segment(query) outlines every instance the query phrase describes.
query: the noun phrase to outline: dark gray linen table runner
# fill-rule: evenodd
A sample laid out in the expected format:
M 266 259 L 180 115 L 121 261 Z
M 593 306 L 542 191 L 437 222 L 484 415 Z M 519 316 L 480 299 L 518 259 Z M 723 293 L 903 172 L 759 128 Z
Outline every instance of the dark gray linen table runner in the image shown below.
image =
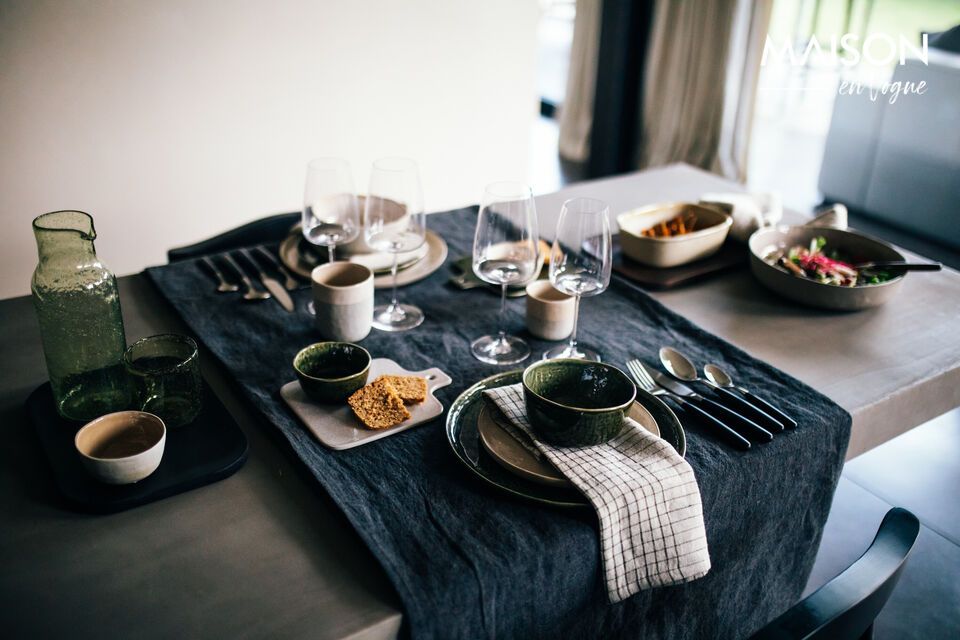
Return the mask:
M 617 605 L 607 604 L 595 518 L 592 512 L 556 509 L 518 501 L 479 482 L 462 468 L 445 441 L 444 417 L 406 432 L 346 451 L 331 451 L 316 442 L 283 403 L 278 389 L 294 377 L 290 362 L 299 348 L 319 340 L 303 308 L 310 296 L 308 288 L 295 294 L 299 312 L 287 315 L 275 302 L 243 303 L 237 295 L 215 295 L 213 281 L 193 260 L 147 270 L 149 276 L 206 346 L 234 376 L 255 407 L 284 435 L 295 453 L 341 509 L 392 580 L 404 606 L 404 632 L 418 638 L 549 638 L 564 637 L 743 638 L 797 600 L 812 566 L 848 444 L 851 419 L 845 411 L 819 393 L 692 324 L 622 280 L 581 306 L 580 339 L 602 351 L 605 361 L 621 366 L 631 356 L 654 362 L 659 345 L 674 345 L 701 363 L 716 362 L 733 372 L 739 383 L 774 401 L 799 420 L 800 426 L 747 453 L 736 452 L 696 426 L 687 424 L 687 456 L 700 486 L 713 568 L 706 577 L 687 584 L 644 591 Z M 471 358 L 469 341 L 496 328 L 497 299 L 485 290 L 460 291 L 445 284 L 450 273 L 446 266 L 424 281 L 402 289 L 401 297 L 422 307 L 427 319 L 421 327 L 399 335 L 375 331 L 361 343 L 376 357 L 389 357 L 410 370 L 439 366 L 455 381 L 437 394 L 446 408 L 465 387 L 499 370 Z M 476 207 L 428 216 L 428 226 L 448 240 L 451 261 L 471 250 Z M 510 302 L 510 330 L 523 334 L 523 300 Z M 550 345 L 530 338 L 535 354 Z

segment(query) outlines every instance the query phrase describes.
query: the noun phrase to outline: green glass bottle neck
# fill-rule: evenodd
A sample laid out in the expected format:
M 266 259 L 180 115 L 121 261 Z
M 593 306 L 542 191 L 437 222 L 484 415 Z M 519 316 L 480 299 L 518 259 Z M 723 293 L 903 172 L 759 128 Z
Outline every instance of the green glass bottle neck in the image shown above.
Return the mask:
M 33 227 L 38 249 L 39 261 L 41 265 L 57 262 L 67 261 L 73 264 L 88 264 L 97 262 L 94 244 L 96 236 L 92 218 L 86 213 L 75 211 L 60 211 L 42 215 L 34 220 Z

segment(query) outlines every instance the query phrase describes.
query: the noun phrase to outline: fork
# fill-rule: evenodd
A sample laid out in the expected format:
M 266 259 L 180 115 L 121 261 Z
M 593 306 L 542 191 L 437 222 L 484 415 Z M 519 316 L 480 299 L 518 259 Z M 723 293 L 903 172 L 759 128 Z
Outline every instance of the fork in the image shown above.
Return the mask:
M 656 384 L 639 359 L 632 359 L 626 362 L 627 368 L 637 385 L 643 390 L 655 396 L 665 395 L 673 400 L 685 411 L 689 411 L 697 415 L 706 423 L 711 425 L 717 429 L 717 435 L 722 437 L 727 443 L 743 451 L 751 450 L 751 442 L 745 438 L 724 423 L 694 404 L 687 401 L 680 396 L 672 393 Z

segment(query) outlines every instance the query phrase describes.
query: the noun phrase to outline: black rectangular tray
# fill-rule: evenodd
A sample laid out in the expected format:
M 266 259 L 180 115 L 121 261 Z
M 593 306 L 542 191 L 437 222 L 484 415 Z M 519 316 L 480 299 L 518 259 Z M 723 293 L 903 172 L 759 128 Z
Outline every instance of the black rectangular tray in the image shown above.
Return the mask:
M 626 257 L 619 248 L 619 242 L 615 239 L 613 271 L 649 290 L 666 290 L 676 288 L 721 272 L 748 266 L 748 250 L 746 246 L 729 240 L 723 244 L 718 252 L 710 256 L 694 262 L 669 268 L 659 268 L 647 266 Z
M 153 474 L 135 484 L 115 486 L 99 482 L 87 472 L 74 445 L 74 436 L 83 423 L 66 420 L 57 414 L 49 382 L 32 391 L 25 404 L 60 491 L 72 507 L 82 511 L 96 513 L 112 513 L 136 507 L 224 479 L 242 467 L 247 457 L 248 443 L 245 435 L 210 388 L 204 383 L 201 412 L 192 424 L 168 429 L 165 447 L 160 465 Z

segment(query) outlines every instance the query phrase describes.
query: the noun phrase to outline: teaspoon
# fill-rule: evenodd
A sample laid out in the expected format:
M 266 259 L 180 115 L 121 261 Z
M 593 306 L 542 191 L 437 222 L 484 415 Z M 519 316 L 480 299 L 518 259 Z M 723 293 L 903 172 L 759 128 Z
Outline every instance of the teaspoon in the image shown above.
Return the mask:
M 722 388 L 710 381 L 699 377 L 695 366 L 686 356 L 674 349 L 667 347 L 662 347 L 659 352 L 660 359 L 663 366 L 673 377 L 686 382 L 699 382 L 715 390 L 719 396 L 727 400 L 729 404 L 736 406 L 744 415 L 735 414 L 741 419 L 742 426 L 752 432 L 753 435 L 764 440 L 772 439 L 771 431 L 780 432 L 784 430 L 784 425 L 777 420 L 730 391 Z
M 778 418 L 783 424 L 792 429 L 797 427 L 798 423 L 792 418 L 776 407 L 742 387 L 735 385 L 731 377 L 721 368 L 715 364 L 707 364 L 704 368 L 704 372 L 707 378 L 722 388 L 734 389 L 738 391 L 755 404 L 760 406 L 769 414 Z

